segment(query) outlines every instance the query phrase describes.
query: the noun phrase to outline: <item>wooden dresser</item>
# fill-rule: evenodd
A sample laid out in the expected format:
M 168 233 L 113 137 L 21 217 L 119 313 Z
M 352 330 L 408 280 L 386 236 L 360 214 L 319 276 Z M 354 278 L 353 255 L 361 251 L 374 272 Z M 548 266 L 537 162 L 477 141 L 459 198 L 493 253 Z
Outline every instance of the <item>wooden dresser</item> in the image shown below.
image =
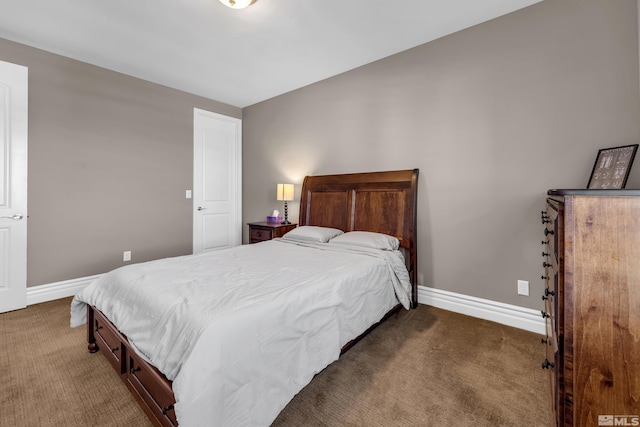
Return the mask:
M 297 227 L 297 224 L 285 224 L 265 222 L 254 222 L 252 223 L 248 223 L 249 229 L 249 243 L 256 243 L 273 239 L 274 238 L 281 237 L 289 231 Z
M 549 371 L 553 425 L 563 427 L 640 426 L 640 190 L 549 190 L 546 207 L 542 214 L 543 231 L 542 250 L 544 273 L 542 277 L 546 284 L 544 295 L 545 308 L 542 314 L 547 323 L 547 336 L 542 341 L 546 348 L 546 358 L 541 366 Z

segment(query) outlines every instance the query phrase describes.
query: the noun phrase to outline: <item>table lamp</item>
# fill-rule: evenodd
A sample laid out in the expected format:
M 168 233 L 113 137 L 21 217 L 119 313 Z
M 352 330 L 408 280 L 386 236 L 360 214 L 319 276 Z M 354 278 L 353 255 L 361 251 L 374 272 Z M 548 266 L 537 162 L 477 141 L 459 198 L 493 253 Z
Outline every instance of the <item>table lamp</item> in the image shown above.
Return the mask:
M 277 201 L 284 201 L 284 219 L 280 224 L 291 224 L 288 220 L 288 207 L 287 202 L 294 200 L 294 184 L 277 184 Z

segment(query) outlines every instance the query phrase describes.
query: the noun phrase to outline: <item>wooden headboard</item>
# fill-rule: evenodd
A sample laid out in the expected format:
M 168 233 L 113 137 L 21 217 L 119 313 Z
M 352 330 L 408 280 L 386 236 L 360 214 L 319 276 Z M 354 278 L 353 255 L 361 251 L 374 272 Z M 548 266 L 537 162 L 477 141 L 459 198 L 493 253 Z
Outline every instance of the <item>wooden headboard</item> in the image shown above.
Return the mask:
M 418 169 L 408 170 L 316 176 L 307 176 L 302 184 L 299 220 L 299 225 L 310 225 L 336 228 L 346 231 L 369 231 L 387 234 L 398 238 L 401 247 L 408 251 L 408 267 L 412 285 L 412 307 L 417 306 L 417 256 L 416 233 Z

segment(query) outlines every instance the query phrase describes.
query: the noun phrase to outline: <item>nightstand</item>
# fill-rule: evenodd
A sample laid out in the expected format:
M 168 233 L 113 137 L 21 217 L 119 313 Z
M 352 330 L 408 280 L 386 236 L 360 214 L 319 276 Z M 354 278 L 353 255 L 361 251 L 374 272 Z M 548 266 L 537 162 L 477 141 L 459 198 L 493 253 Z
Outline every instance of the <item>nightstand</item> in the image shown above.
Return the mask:
M 265 222 L 254 222 L 252 223 L 248 223 L 249 229 L 249 243 L 256 243 L 273 239 L 274 238 L 281 237 L 289 231 L 297 227 L 297 224 L 285 224 Z

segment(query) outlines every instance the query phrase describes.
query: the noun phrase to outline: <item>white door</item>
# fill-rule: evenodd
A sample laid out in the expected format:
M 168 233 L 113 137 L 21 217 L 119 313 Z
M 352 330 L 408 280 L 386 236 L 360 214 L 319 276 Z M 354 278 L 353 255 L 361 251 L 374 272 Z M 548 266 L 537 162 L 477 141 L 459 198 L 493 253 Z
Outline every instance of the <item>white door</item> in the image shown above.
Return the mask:
M 27 207 L 27 167 L 28 69 L 22 66 L 0 61 L 0 313 L 26 307 Z
M 242 241 L 241 208 L 241 119 L 234 118 L 194 108 L 194 185 L 193 194 L 194 216 L 193 252 L 227 248 L 239 245 Z

